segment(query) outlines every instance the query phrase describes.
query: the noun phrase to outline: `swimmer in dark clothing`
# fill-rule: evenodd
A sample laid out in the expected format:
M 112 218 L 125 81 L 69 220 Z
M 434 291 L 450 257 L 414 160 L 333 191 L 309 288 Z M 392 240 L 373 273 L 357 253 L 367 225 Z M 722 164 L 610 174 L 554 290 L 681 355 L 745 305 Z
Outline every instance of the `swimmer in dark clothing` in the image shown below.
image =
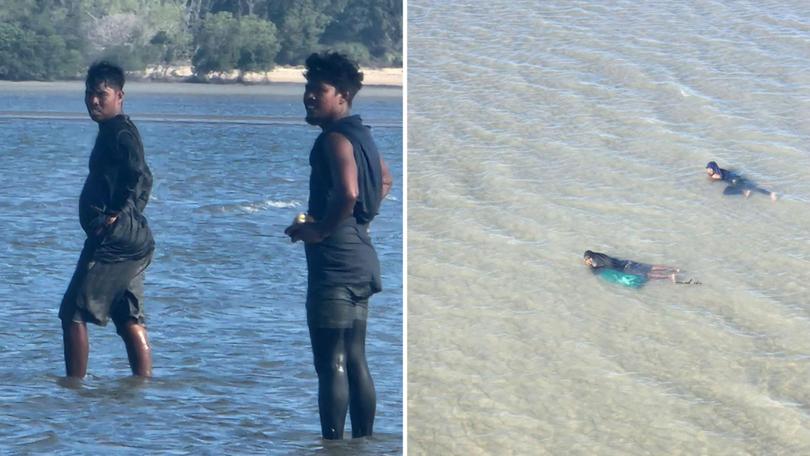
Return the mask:
M 352 100 L 362 86 L 362 74 L 355 63 L 338 53 L 311 54 L 306 62 L 304 102 L 307 122 L 322 129 L 310 152 L 310 177 L 308 214 L 287 227 L 285 232 L 293 242 L 303 241 L 307 260 L 308 278 L 306 310 L 315 368 L 318 378 L 318 404 L 323 439 L 342 439 L 347 409 L 351 418 L 352 437 L 371 436 L 375 417 L 376 393 L 366 360 L 365 343 L 369 297 L 381 290 L 380 264 L 369 234 L 369 224 L 378 212 L 380 204 L 392 186 L 392 177 L 375 144 L 370 131 L 358 115 L 351 115 Z
M 98 123 L 99 131 L 89 159 L 89 171 L 79 198 L 79 221 L 87 237 L 77 265 L 60 307 L 59 316 L 62 322 L 65 365 L 67 377 L 82 378 L 86 375 L 89 350 L 87 321 L 104 327 L 111 318 L 125 345 L 132 373 L 137 376 L 152 377 L 152 358 L 145 325 L 143 284 L 145 271 L 151 260 L 154 249 L 153 236 L 143 212 L 149 199 L 153 179 L 144 157 L 143 145 L 137 128 L 123 112 L 124 74 L 120 67 L 104 62 L 97 62 L 87 70 L 85 101 L 89 116 Z
M 710 161 L 706 166 L 706 170 L 708 177 L 714 181 L 723 181 L 728 184 L 723 193 L 726 195 L 743 195 L 747 198 L 750 197 L 751 193 L 755 192 L 767 195 L 774 201 L 778 198 L 776 193 L 757 186 L 756 184 L 736 173 L 719 167 L 715 161 Z
M 674 283 L 685 284 L 700 284 L 696 280 L 692 279 L 684 281 L 679 277 L 680 269 L 676 267 L 663 265 L 653 265 L 626 260 L 614 258 L 602 253 L 595 252 L 588 250 L 583 255 L 584 263 L 589 266 L 594 274 L 598 274 L 608 270 L 638 276 L 645 280 L 656 279 L 666 279 L 670 280 Z

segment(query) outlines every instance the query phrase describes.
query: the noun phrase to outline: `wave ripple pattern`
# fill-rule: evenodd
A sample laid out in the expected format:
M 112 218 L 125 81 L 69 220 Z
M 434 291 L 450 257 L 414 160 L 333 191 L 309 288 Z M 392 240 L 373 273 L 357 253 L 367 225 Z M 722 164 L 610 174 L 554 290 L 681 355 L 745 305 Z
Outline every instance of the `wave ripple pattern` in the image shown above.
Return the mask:
M 810 218 L 810 13 L 802 2 L 487 1 L 409 1 L 408 422 L 409 449 L 412 454 L 715 454 L 810 454 Z M 702 281 L 703 286 L 679 286 L 657 280 L 637 291 L 598 281 L 581 262 L 586 248 L 649 263 L 675 264 Z M 712 159 L 739 171 L 779 194 L 778 202 L 757 194 L 748 199 L 722 196 L 722 185 L 708 182 L 703 166 Z

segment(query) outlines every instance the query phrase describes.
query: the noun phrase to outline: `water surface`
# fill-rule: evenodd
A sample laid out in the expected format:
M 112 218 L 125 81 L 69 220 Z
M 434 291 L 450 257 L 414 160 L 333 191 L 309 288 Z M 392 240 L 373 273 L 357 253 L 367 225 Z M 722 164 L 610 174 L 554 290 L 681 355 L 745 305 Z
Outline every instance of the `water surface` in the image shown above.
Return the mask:
M 304 308 L 306 269 L 302 245 L 290 243 L 283 232 L 296 213 L 306 209 L 309 173 L 308 152 L 319 131 L 303 123 L 302 87 L 191 86 L 180 84 L 127 84 L 125 108 L 140 130 L 154 178 L 153 196 L 146 211 L 157 242 L 155 257 L 146 275 L 146 312 L 154 359 L 154 379 L 146 384 L 130 377 L 125 350 L 112 325 L 102 328 L 90 325 L 91 348 L 88 378 L 79 384 L 65 382 L 58 307 L 85 239 L 78 222 L 77 205 L 97 127 L 85 116 L 82 83 L 1 83 L 0 88 L 0 272 L 0 317 L 5 323 L 0 336 L 0 452 L 68 454 L 397 454 L 402 452 L 402 91 L 372 88 L 360 92 L 354 107 L 374 129 L 374 136 L 397 182 L 373 225 L 372 236 L 382 263 L 385 291 L 371 299 L 367 345 L 368 359 L 379 397 L 374 439 L 326 444 L 321 440 L 317 409 L 317 381 L 312 363 Z
M 810 15 L 802 2 L 632 2 L 626 1 L 516 2 L 424 1 L 409 1 L 408 147 L 408 437 L 410 454 L 805 454 L 810 452 L 810 272 L 810 123 Z M 601 282 L 586 270 L 580 259 L 586 248 L 644 262 L 677 265 L 705 284 L 689 287 L 654 281 L 638 291 Z M 703 168 L 712 159 L 734 168 L 782 196 L 775 204 L 762 196 L 723 198 L 721 185 L 708 183 Z

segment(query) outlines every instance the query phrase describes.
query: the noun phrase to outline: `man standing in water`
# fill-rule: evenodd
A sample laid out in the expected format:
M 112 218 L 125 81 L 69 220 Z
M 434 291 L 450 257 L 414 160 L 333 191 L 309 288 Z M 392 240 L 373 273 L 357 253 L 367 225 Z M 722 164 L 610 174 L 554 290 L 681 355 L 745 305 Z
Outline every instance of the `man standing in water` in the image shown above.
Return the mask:
M 154 240 L 143 211 L 149 199 L 152 183 L 152 175 L 145 161 L 141 138 L 135 126 L 123 112 L 124 74 L 121 68 L 106 62 L 97 62 L 89 68 L 86 80 L 85 102 L 90 118 L 98 123 L 99 131 L 89 159 L 89 172 L 79 199 L 79 219 L 87 237 L 73 276 L 61 304 L 59 316 L 62 321 L 65 362 L 67 377 L 82 378 L 86 375 L 89 349 L 87 321 L 104 327 L 111 318 L 124 342 L 132 371 L 135 376 L 152 377 L 151 351 L 145 326 L 143 285 L 144 273 L 153 256 Z
M 284 232 L 294 241 L 304 241 L 308 268 L 307 319 L 317 375 L 319 380 L 318 401 L 323 439 L 342 439 L 347 408 L 351 417 L 352 437 L 371 436 L 376 406 L 376 395 L 365 357 L 365 342 L 369 296 L 381 290 L 379 262 L 368 232 L 370 222 L 378 212 L 380 203 L 392 186 L 392 177 L 380 155 L 370 133 L 358 115 L 351 115 L 351 101 L 362 86 L 362 74 L 355 63 L 338 53 L 311 54 L 306 61 L 304 104 L 307 122 L 322 129 L 310 153 L 311 176 L 307 221 L 291 224 Z

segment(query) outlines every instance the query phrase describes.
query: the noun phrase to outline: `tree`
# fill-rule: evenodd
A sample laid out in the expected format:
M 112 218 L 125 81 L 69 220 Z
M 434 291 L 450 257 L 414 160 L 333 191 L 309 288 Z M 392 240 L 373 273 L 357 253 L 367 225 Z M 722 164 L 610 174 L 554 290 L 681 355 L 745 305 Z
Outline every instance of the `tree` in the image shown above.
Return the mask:
M 214 71 L 226 71 L 235 68 L 239 57 L 238 42 L 233 38 L 238 35 L 239 27 L 237 20 L 227 11 L 206 16 L 195 38 L 196 51 L 192 59 L 195 74 L 203 74 Z
M 322 47 L 319 43 L 320 38 L 332 18 L 324 13 L 325 9 L 321 7 L 324 1 L 310 0 L 299 0 L 286 3 L 286 9 L 277 12 L 281 41 L 281 49 L 277 58 L 278 63 L 290 65 L 301 64 L 313 52 L 319 51 Z
M 207 16 L 197 36 L 197 50 L 192 61 L 195 73 L 202 74 L 214 71 L 226 71 L 234 69 L 238 69 L 243 73 L 247 71 L 265 71 L 271 69 L 280 46 L 276 38 L 276 29 L 273 23 L 261 19 L 255 16 L 245 16 L 240 19 L 236 19 L 228 12 L 222 12 Z
M 266 21 L 254 16 L 243 16 L 239 22 L 239 57 L 235 66 L 241 71 L 266 71 L 272 68 L 280 48 L 279 44 L 276 38 L 276 28 L 272 22 Z
M 324 44 L 335 46 L 345 43 L 354 43 L 361 42 L 367 47 L 371 57 L 371 61 L 361 63 L 369 63 L 383 65 L 402 65 L 402 40 L 403 36 L 402 19 L 402 0 L 352 0 L 346 7 L 336 20 L 330 23 L 323 36 L 322 40 Z
M 21 80 L 45 80 L 57 77 L 74 77 L 81 71 L 80 57 L 77 52 L 68 50 L 63 39 L 56 35 L 47 35 L 38 33 L 32 30 L 25 30 L 16 24 L 6 23 L 0 23 L 0 79 Z
M 168 65 L 177 60 L 188 60 L 192 57 L 191 46 L 192 36 L 186 21 L 185 7 L 178 4 L 161 4 L 152 8 L 146 18 L 145 24 L 144 35 L 148 39 L 148 43 L 144 43 L 142 46 L 151 48 L 149 54 L 154 55 L 148 62 Z
M 101 57 L 117 61 L 128 70 L 143 70 L 146 65 L 159 64 L 168 65 L 191 61 L 197 74 L 238 69 L 242 72 L 268 70 L 275 64 L 301 65 L 310 53 L 329 48 L 345 53 L 364 65 L 402 65 L 402 0 L 1 0 L 0 5 L 0 78 L 27 79 L 80 78 L 86 64 Z

